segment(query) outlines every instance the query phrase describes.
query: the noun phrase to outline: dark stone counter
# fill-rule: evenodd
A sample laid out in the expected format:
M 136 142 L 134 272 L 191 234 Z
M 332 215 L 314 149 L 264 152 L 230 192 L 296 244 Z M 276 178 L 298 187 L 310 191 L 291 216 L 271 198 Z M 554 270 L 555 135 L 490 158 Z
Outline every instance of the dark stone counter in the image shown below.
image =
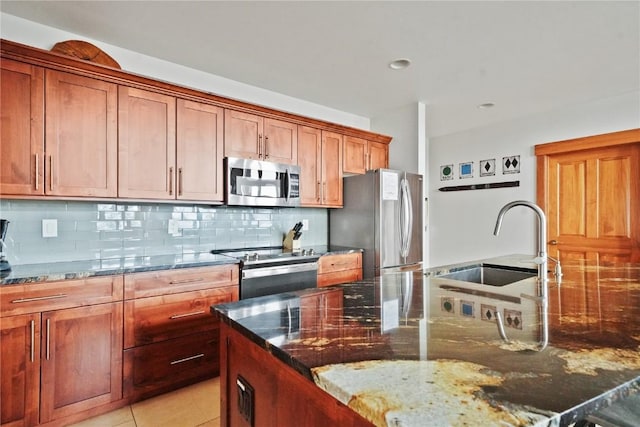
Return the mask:
M 562 284 L 550 279 L 547 314 L 548 345 L 540 351 L 544 316 L 535 298 L 538 285 L 535 277 L 502 286 L 481 285 L 442 278 L 437 275 L 477 264 L 467 263 L 421 271 L 395 272 L 368 281 L 241 301 L 212 308 L 222 320 L 376 425 L 403 426 L 485 425 L 566 426 L 618 399 L 640 391 L 640 265 L 596 265 L 584 262 L 563 265 L 564 274 Z M 275 327 L 257 319 L 273 310 L 279 317 L 278 310 L 287 305 L 300 308 L 298 313 Z M 528 256 L 511 256 L 489 260 L 495 264 L 534 268 Z M 495 311 L 502 313 L 507 341 L 500 337 L 495 318 Z

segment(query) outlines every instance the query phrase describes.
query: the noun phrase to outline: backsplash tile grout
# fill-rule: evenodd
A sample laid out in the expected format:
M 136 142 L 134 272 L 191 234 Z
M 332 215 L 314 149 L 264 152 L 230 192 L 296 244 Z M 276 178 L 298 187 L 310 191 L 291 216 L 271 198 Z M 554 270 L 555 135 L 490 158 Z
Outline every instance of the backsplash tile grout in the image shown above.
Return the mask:
M 6 242 L 5 254 L 12 265 L 52 262 L 117 258 L 125 256 L 138 256 L 195 253 L 218 249 L 258 246 L 276 246 L 282 244 L 283 235 L 299 221 L 308 218 L 310 226 L 308 231 L 304 231 L 301 240 L 302 246 L 327 245 L 328 214 L 326 209 L 302 208 L 262 208 L 142 203 L 102 203 L 75 201 L 4 200 L 0 201 L 0 217 L 10 221 Z M 42 219 L 56 219 L 58 223 L 58 237 L 42 238 Z M 175 221 L 177 233 L 169 234 L 170 221 Z

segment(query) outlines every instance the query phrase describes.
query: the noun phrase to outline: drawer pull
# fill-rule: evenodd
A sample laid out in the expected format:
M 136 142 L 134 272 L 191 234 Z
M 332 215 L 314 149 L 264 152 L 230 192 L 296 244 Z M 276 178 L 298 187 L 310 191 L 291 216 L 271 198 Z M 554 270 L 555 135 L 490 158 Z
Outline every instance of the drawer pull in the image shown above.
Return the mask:
M 170 365 L 174 365 L 182 363 L 204 357 L 204 354 L 202 353 L 200 354 L 199 354 L 181 359 L 175 360 L 170 362 Z
M 200 311 L 182 314 L 172 315 L 169 319 L 175 320 L 173 319 L 178 319 L 186 317 L 194 316 L 202 314 L 203 314 L 206 312 L 203 310 Z
M 181 280 L 171 281 L 168 283 L 172 285 L 179 284 L 183 284 L 201 282 L 205 280 L 202 278 L 196 278 L 194 279 L 187 279 Z
M 46 322 L 46 360 L 50 360 L 50 319 L 47 319 Z
M 64 298 L 68 295 L 64 294 L 58 294 L 54 295 L 44 296 L 41 297 L 23 298 L 12 300 L 11 303 L 22 303 L 38 301 L 54 299 Z

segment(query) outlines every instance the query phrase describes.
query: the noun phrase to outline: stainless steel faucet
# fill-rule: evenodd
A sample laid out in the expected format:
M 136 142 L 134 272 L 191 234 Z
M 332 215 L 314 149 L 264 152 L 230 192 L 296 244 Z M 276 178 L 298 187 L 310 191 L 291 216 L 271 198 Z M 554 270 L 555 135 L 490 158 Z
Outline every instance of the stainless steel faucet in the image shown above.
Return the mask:
M 539 341 L 537 350 L 540 351 L 547 347 L 548 341 L 548 283 L 547 270 L 548 256 L 546 252 L 546 242 L 547 228 L 546 217 L 541 208 L 534 203 L 522 200 L 518 200 L 506 204 L 500 211 L 497 218 L 494 230 L 494 236 L 498 235 L 501 227 L 503 218 L 507 211 L 516 206 L 524 206 L 533 210 L 536 214 L 538 218 L 538 232 L 537 255 L 534 260 L 538 267 L 538 284 L 539 294 L 535 299 L 539 306 L 541 318 L 541 336 Z M 503 340 L 508 341 L 504 331 L 504 327 L 500 316 L 496 316 L 496 320 L 499 333 Z M 559 260 L 553 259 L 556 264 L 556 277 L 560 281 L 561 272 Z M 520 295 L 526 297 L 533 298 L 526 295 Z

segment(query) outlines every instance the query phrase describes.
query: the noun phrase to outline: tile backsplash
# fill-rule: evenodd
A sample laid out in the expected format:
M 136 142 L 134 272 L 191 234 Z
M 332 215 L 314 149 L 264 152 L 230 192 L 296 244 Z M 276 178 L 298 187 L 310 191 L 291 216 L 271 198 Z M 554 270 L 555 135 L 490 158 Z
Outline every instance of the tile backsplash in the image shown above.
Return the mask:
M 281 246 L 284 234 L 299 221 L 305 219 L 309 220 L 309 231 L 304 231 L 301 240 L 302 247 L 327 244 L 328 213 L 326 209 L 298 208 L 261 208 L 119 202 L 115 203 L 104 203 L 73 201 L 0 200 L 0 217 L 10 221 L 5 250 L 9 262 L 14 265 L 50 262 L 114 258 L 118 257 L 192 253 L 220 249 L 257 246 Z M 57 237 L 42 237 L 42 219 L 57 219 Z

